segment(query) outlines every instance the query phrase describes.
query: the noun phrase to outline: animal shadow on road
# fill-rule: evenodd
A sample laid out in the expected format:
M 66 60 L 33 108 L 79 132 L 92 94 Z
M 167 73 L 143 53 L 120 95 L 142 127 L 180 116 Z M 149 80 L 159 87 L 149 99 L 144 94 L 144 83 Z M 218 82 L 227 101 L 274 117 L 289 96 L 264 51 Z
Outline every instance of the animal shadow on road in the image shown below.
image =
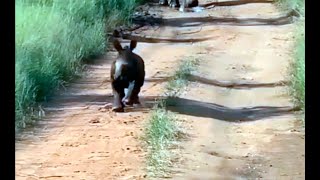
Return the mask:
M 175 18 L 166 19 L 158 18 L 147 18 L 143 21 L 139 19 L 132 19 L 135 24 L 143 25 L 151 22 L 161 24 L 162 26 L 181 27 L 185 27 L 202 26 L 204 23 L 209 24 L 218 24 L 236 26 L 253 26 L 274 25 L 280 25 L 291 24 L 294 20 L 293 16 L 297 16 L 294 13 L 290 12 L 285 15 L 279 17 L 271 18 L 244 18 L 222 17 L 197 17 Z
M 232 108 L 216 104 L 177 97 L 153 96 L 144 96 L 143 94 L 140 96 L 142 105 L 133 108 L 131 107 L 126 108 L 126 112 L 142 112 L 149 111 L 157 102 L 157 100 L 166 99 L 167 109 L 174 112 L 194 116 L 211 118 L 233 122 L 252 121 L 275 116 L 280 116 L 292 113 L 292 111 L 296 111 L 297 108 L 286 106 L 281 107 L 269 106 L 244 107 L 236 108 Z M 56 104 L 59 104 L 59 108 L 64 108 L 76 105 L 88 106 L 95 105 L 101 106 L 108 103 L 112 103 L 113 98 L 112 94 L 105 95 L 101 94 L 66 94 L 56 99 Z M 206 79 L 203 83 L 201 79 L 193 77 L 192 80 L 197 82 L 219 86 L 233 86 L 230 88 L 254 88 L 276 86 L 282 86 L 282 83 L 268 83 L 264 84 L 256 83 L 251 84 L 239 83 L 233 84 Z M 158 77 L 156 78 L 148 78 L 144 81 L 155 83 L 162 83 L 167 81 L 172 77 Z
M 261 119 L 289 114 L 297 109 L 289 106 L 278 107 L 274 106 L 260 106 L 248 107 L 232 108 L 213 103 L 204 102 L 176 97 L 172 97 L 167 99 L 167 109 L 174 112 L 181 114 L 189 115 L 199 117 L 204 117 L 227 121 L 231 122 L 235 122 L 252 121 Z
M 158 100 L 164 99 L 166 102 L 166 108 L 171 111 L 176 113 L 199 117 L 203 117 L 210 118 L 232 122 L 254 121 L 260 119 L 291 114 L 292 112 L 297 110 L 297 108 L 288 106 L 277 107 L 275 106 L 264 106 L 246 107 L 232 108 L 213 103 L 204 102 L 188 99 L 177 97 L 153 96 L 141 96 L 141 101 L 142 105 L 137 107 L 131 108 L 133 107 L 126 108 L 125 112 L 144 112 L 150 110 L 156 104 Z M 59 107 L 67 107 L 75 103 L 82 103 L 86 105 L 101 105 L 112 102 L 112 95 L 107 96 L 98 94 L 93 94 L 91 95 L 77 95 L 69 96 L 69 98 L 64 98 Z

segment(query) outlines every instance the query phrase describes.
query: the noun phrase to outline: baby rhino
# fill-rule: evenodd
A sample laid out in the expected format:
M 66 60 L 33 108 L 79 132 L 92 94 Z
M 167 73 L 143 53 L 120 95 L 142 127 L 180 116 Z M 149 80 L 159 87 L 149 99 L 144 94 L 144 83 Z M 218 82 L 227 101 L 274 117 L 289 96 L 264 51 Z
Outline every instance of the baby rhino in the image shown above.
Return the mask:
M 137 41 L 133 40 L 130 43 L 130 47 L 126 46 L 123 48 L 118 40 L 114 40 L 113 44 L 115 48 L 118 52 L 118 56 L 116 60 L 112 63 L 111 72 L 111 80 L 114 98 L 114 101 L 112 110 L 116 112 L 124 112 L 125 105 L 141 104 L 140 103 L 138 95 L 142 86 L 143 86 L 145 77 L 145 71 L 144 62 L 142 58 L 138 55 L 132 52 L 137 45 Z M 125 94 L 125 89 L 128 91 Z

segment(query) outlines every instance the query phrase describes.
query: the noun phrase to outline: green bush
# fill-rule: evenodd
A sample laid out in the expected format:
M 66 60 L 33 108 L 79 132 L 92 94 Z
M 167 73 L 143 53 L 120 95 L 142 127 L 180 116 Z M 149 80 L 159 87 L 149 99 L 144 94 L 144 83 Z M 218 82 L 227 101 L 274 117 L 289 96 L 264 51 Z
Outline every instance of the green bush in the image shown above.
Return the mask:
M 16 126 L 20 127 L 25 125 L 31 117 L 32 113 L 32 108 L 39 102 L 48 99 L 53 92 L 58 88 L 60 84 L 67 82 L 81 74 L 82 64 L 81 60 L 90 56 L 104 53 L 106 41 L 105 33 L 106 29 L 111 29 L 116 25 L 128 23 L 130 19 L 130 15 L 138 2 L 137 0 L 16 0 L 16 26 L 16 38 L 15 47 L 16 45 L 15 96 Z

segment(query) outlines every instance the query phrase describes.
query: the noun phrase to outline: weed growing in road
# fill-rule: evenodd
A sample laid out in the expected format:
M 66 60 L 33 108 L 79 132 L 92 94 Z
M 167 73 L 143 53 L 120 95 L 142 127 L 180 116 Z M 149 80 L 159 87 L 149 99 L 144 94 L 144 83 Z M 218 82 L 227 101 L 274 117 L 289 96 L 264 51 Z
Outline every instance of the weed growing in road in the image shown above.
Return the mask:
M 195 71 L 199 63 L 199 59 L 194 57 L 187 57 L 186 59 L 182 60 L 178 69 L 175 73 L 173 77 L 168 83 L 166 87 L 166 93 L 165 91 L 166 96 L 172 97 L 177 96 L 180 94 L 182 89 L 187 86 L 189 82 L 188 80 L 192 72 Z
M 148 148 L 147 169 L 149 176 L 156 177 L 168 177 L 168 174 L 173 166 L 174 161 L 173 160 L 176 154 L 173 147 L 178 145 L 177 143 L 182 139 L 186 137 L 186 134 L 180 122 L 176 117 L 175 113 L 170 112 L 165 109 L 167 101 L 169 97 L 178 96 L 183 88 L 188 85 L 188 79 L 192 71 L 196 70 L 198 63 L 198 59 L 193 57 L 189 57 L 182 61 L 178 69 L 175 73 L 173 77 L 168 83 L 166 87 L 165 94 L 167 98 L 158 101 L 152 110 L 150 120 L 148 121 L 143 139 L 146 143 Z
M 174 113 L 167 111 L 162 105 L 161 107 L 157 107 L 151 112 L 151 116 L 146 129 L 145 139 L 148 146 L 147 169 L 150 176 L 157 177 L 166 177 L 169 170 L 168 168 L 173 166 L 173 162 L 171 161 L 174 156 L 173 152 L 169 149 L 173 147 L 183 136 L 183 131 L 179 122 Z

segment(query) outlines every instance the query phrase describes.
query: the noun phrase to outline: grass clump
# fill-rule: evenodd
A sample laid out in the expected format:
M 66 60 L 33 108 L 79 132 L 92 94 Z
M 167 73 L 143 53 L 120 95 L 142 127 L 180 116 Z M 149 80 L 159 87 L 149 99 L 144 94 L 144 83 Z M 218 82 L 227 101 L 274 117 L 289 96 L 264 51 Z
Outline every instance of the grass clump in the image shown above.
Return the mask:
M 188 85 L 189 81 L 188 81 L 190 76 L 193 71 L 195 71 L 200 60 L 194 57 L 187 57 L 186 59 L 182 60 L 180 64 L 178 69 L 173 76 L 173 77 L 168 83 L 166 87 L 167 91 L 166 90 L 165 94 L 170 97 L 179 96 L 180 93 L 182 89 Z
M 146 143 L 148 147 L 147 168 L 150 177 L 167 177 L 170 169 L 168 168 L 173 167 L 173 158 L 175 157 L 175 153 L 172 150 L 175 145 L 183 138 L 187 135 L 183 132 L 183 128 L 180 122 L 175 113 L 169 111 L 165 108 L 167 103 L 175 103 L 171 101 L 171 97 L 178 96 L 182 89 L 188 85 L 188 79 L 193 71 L 195 71 L 198 64 L 198 59 L 193 57 L 189 57 L 184 60 L 182 60 L 178 69 L 175 73 L 173 77 L 168 83 L 166 87 L 165 92 L 166 98 L 158 101 L 154 107 L 151 113 L 151 117 L 146 126 L 145 133 L 143 139 Z
M 148 151 L 149 151 L 147 159 L 147 170 L 150 176 L 157 177 L 166 177 L 169 169 L 167 168 L 172 167 L 172 161 L 173 154 L 169 149 L 181 138 L 182 130 L 174 113 L 168 111 L 162 106 L 158 106 L 151 112 L 151 116 L 146 129 L 145 139 L 148 146 Z
M 38 113 L 34 110 L 38 102 L 47 100 L 58 87 L 81 75 L 83 60 L 105 52 L 106 42 L 105 31 L 111 29 L 120 24 L 126 24 L 130 23 L 130 15 L 141 0 L 38 0 L 16 0 L 16 11 L 15 17 L 16 39 L 15 44 L 16 48 L 15 81 L 15 123 L 17 128 L 25 127 L 25 125 L 38 117 Z

